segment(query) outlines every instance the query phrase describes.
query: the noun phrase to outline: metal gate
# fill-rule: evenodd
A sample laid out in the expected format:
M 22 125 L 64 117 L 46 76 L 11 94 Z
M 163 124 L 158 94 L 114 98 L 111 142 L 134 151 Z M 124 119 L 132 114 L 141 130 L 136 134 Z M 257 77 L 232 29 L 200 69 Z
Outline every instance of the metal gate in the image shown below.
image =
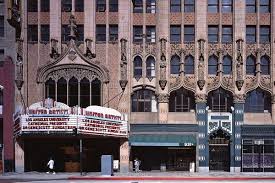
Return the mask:
M 227 136 L 220 131 L 218 131 L 218 133 L 213 137 L 209 140 L 209 170 L 218 171 L 230 171 L 230 142 Z

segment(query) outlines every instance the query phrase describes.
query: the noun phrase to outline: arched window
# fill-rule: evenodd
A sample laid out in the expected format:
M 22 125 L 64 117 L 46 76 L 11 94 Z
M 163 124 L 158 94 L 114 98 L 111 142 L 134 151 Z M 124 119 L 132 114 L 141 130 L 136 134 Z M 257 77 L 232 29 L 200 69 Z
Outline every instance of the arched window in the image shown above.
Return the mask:
M 67 104 L 67 82 L 64 78 L 60 78 L 57 83 L 57 101 L 60 102 Z
M 185 59 L 184 70 L 185 74 L 194 74 L 194 57 L 190 55 L 186 56 Z
M 189 112 L 190 110 L 195 109 L 195 100 L 194 93 L 183 88 L 179 88 L 181 89 L 174 91 L 170 94 L 169 101 L 169 112 Z
M 134 58 L 134 64 L 133 62 L 134 70 L 134 76 L 135 78 L 139 78 L 142 77 L 142 61 L 141 57 L 137 56 Z
M 170 70 L 171 74 L 179 74 L 180 68 L 180 57 L 176 55 L 174 55 L 171 59 L 170 66 L 171 72 Z
M 46 80 L 45 87 L 45 96 L 46 98 L 50 98 L 54 100 L 56 100 L 55 97 L 55 86 L 56 88 L 55 83 L 55 81 L 50 78 L 47 82 Z
M 271 111 L 271 96 L 269 93 L 262 90 L 258 88 L 257 89 L 252 91 L 248 93 L 245 102 L 245 112 L 264 112 L 264 110 Z
M 146 77 L 155 77 L 155 59 L 151 56 L 149 56 L 146 61 Z
M 261 64 L 260 62 L 261 66 L 261 73 L 264 75 L 269 75 L 270 73 L 270 66 L 269 57 L 267 56 L 262 56 L 261 59 Z
M 217 75 L 218 65 L 218 58 L 215 56 L 213 55 L 209 57 L 208 64 L 208 74 L 215 75 Z
M 231 93 L 221 88 L 218 89 L 213 91 L 212 91 L 208 94 L 207 103 L 207 104 L 212 111 L 217 112 L 231 112 L 231 106 L 233 106 L 233 97 Z
M 246 74 L 251 75 L 255 75 L 256 73 L 256 58 L 253 56 L 248 56 L 246 62 Z
M 80 82 L 80 106 L 84 108 L 89 106 L 90 104 L 90 82 L 87 78 L 83 78 Z
M 150 90 L 137 90 L 139 91 L 135 91 L 132 96 L 132 112 L 155 112 L 157 111 L 156 104 L 157 106 L 156 99 L 154 92 Z
M 101 104 L 101 84 L 100 80 L 96 79 L 92 81 L 91 84 L 92 85 L 91 90 L 91 105 L 96 105 L 100 106 Z
M 232 73 L 232 58 L 231 57 L 227 55 L 228 56 L 224 56 L 223 59 L 223 73 L 227 75 Z
M 69 81 L 69 95 L 68 93 L 69 101 L 69 106 L 75 106 L 79 104 L 78 101 L 78 80 L 74 77 L 72 77 Z

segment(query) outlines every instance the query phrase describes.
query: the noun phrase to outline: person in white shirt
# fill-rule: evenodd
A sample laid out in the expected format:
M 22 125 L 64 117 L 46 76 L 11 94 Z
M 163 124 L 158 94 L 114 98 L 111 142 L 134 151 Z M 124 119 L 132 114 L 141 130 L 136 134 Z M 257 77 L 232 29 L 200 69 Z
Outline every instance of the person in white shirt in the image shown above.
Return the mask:
M 49 170 L 47 173 L 51 173 L 50 172 L 54 174 L 55 174 L 54 169 L 54 161 L 51 157 L 49 161 L 47 164 L 47 166 Z

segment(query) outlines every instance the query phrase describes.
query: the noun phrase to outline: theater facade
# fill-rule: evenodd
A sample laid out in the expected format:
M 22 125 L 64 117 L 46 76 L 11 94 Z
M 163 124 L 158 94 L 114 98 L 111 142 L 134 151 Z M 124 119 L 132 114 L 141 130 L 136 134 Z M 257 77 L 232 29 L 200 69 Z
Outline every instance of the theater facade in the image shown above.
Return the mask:
M 59 163 L 58 171 L 78 171 L 78 162 L 79 138 L 83 139 L 83 158 L 85 171 L 98 171 L 100 167 L 98 158 L 104 153 L 112 154 L 120 163 L 119 171 L 132 171 L 134 158 L 141 160 L 141 171 L 190 171 L 203 172 L 216 171 L 239 172 L 275 172 L 275 144 L 274 49 L 275 2 L 271 1 L 258 1 L 224 0 L 210 1 L 180 0 L 159 1 L 151 0 L 106 0 L 101 1 L 81 0 L 34 0 L 14 3 L 10 0 L 10 22 L 16 27 L 18 52 L 16 67 L 17 100 L 20 104 L 15 112 L 15 171 L 44 171 L 43 163 L 47 161 L 48 156 L 54 156 Z M 93 129 L 106 125 L 108 120 L 118 130 L 117 124 L 128 124 L 126 134 L 104 131 L 98 132 Z M 50 106 L 40 101 L 53 101 Z M 100 113 L 93 116 L 93 112 Z M 76 128 L 77 135 L 73 135 Z M 97 106 L 98 111 L 92 107 Z M 94 123 L 89 120 L 98 121 Z

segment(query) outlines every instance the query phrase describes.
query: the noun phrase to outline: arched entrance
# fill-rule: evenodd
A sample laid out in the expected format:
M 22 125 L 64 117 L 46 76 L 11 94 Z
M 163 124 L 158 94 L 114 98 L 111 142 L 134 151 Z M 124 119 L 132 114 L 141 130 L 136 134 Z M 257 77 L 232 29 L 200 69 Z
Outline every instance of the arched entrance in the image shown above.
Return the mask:
M 209 141 L 209 170 L 212 171 L 230 171 L 230 135 L 222 130 L 223 129 L 218 129 L 218 130 L 210 134 Z

